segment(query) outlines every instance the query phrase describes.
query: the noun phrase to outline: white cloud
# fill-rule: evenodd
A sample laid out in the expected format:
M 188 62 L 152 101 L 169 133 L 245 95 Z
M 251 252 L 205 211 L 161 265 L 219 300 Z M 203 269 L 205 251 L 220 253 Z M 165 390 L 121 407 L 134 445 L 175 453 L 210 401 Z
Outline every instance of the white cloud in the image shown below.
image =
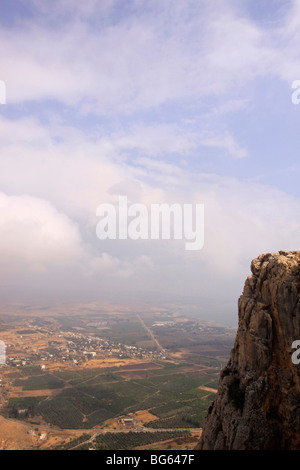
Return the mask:
M 52 298 L 60 288 L 63 295 L 104 298 L 108 293 L 116 297 L 122 292 L 144 299 L 147 292 L 154 302 L 162 298 L 173 299 L 178 293 L 187 299 L 194 297 L 210 315 L 210 299 L 236 299 L 248 271 L 251 259 L 264 251 L 297 249 L 300 231 L 297 215 L 300 209 L 299 200 L 273 188 L 243 180 L 198 172 L 190 156 L 196 161 L 198 146 L 204 146 L 223 151 L 237 159 L 236 166 L 248 159 L 248 150 L 234 129 L 227 129 L 225 119 L 218 126 L 214 119 L 251 105 L 246 86 L 254 78 L 273 75 L 284 80 L 295 79 L 299 64 L 298 36 L 299 4 L 295 1 L 293 12 L 275 25 L 265 30 L 234 7 L 235 2 L 185 1 L 133 1 L 122 13 L 118 13 L 119 2 L 96 2 L 92 0 L 83 3 L 66 0 L 60 2 L 34 2 L 42 15 L 37 22 L 19 20 L 18 29 L 1 27 L 0 36 L 3 78 L 7 86 L 7 103 L 20 103 L 52 99 L 59 101 L 52 106 L 52 117 L 40 102 L 38 113 L 29 105 L 12 108 L 16 113 L 31 112 L 49 121 L 43 126 L 37 117 L 1 118 L 0 229 L 1 283 L 12 282 L 16 292 L 28 291 L 32 297 L 53 287 Z M 114 203 L 119 194 L 128 194 L 129 202 L 156 203 L 205 203 L 205 245 L 202 251 L 187 253 L 181 241 L 137 241 L 102 243 L 96 238 L 96 209 L 101 202 Z M 104 115 L 104 119 L 94 120 L 77 112 L 76 123 L 83 121 L 81 130 L 72 126 L 73 105 L 83 113 L 91 111 Z M 210 112 L 201 100 L 212 97 Z M 173 153 L 180 156 L 180 165 L 170 159 Z M 177 113 L 181 105 L 187 112 Z M 166 105 L 167 111 L 160 109 L 159 105 Z
M 69 18 L 80 20 L 92 18 L 96 14 L 104 15 L 110 12 L 114 8 L 116 1 L 114 0 L 103 0 L 100 2 L 97 0 L 85 0 L 85 2 L 78 2 L 75 0 L 52 0 L 51 4 L 46 2 L 41 2 L 38 0 L 31 0 L 31 2 L 40 13 L 48 19 L 50 18 L 68 20 Z M 28 1 L 27 0 L 23 0 L 24 3 Z
M 196 133 L 185 131 L 174 125 L 161 124 L 154 126 L 137 125 L 125 133 L 112 135 L 112 140 L 117 149 L 122 152 L 137 150 L 141 154 L 153 157 L 158 157 L 168 153 L 168 154 L 173 153 L 181 154 L 183 156 L 190 153 L 196 148 L 198 139 Z
M 0 176 L 0 183 L 2 190 L 10 194 L 19 195 L 25 193 L 48 200 L 64 212 L 68 212 L 73 217 L 84 217 L 94 214 L 95 209 L 106 197 L 107 192 L 110 187 L 128 176 L 121 167 L 114 164 L 109 157 L 114 151 L 107 140 L 92 141 L 82 135 L 76 130 L 62 127 L 46 128 L 31 119 L 23 119 L 12 121 L 0 119 L 0 127 L 3 134 L 1 153 L 1 160 L 2 170 Z M 57 135 L 62 136 L 58 143 L 56 139 Z
M 134 292 L 137 298 L 148 292 L 157 292 L 157 300 L 163 296 L 181 295 L 187 299 L 194 297 L 209 307 L 208 297 L 213 298 L 216 291 L 228 298 L 235 299 L 249 270 L 250 260 L 261 252 L 296 249 L 300 233 L 300 225 L 295 215 L 300 211 L 299 200 L 271 187 L 216 175 L 192 172 L 189 168 L 147 157 L 136 158 L 134 166 L 117 157 L 119 152 L 134 145 L 133 133 L 129 134 L 128 140 L 110 141 L 109 136 L 96 142 L 84 134 L 73 137 L 77 130 L 57 126 L 46 128 L 34 121 L 26 119 L 13 122 L 2 119 L 0 123 L 6 137 L 2 144 L 0 184 L 5 194 L 1 195 L 0 231 L 2 266 L 2 282 L 10 271 L 18 292 L 25 283 L 28 291 L 35 293 L 35 281 L 28 286 L 28 272 L 43 272 L 45 277 L 40 279 L 38 286 L 59 282 L 67 289 L 76 290 L 76 295 L 86 292 L 99 298 L 113 293 L 116 282 L 118 286 L 116 294 Z M 184 250 L 184 241 L 133 241 L 102 243 L 96 236 L 96 209 L 100 203 L 116 203 L 119 194 L 128 194 L 129 203 L 144 203 L 149 207 L 151 203 L 205 203 L 205 243 L 202 251 L 189 253 Z M 214 140 L 210 144 L 228 144 L 231 151 L 232 141 L 221 142 Z M 151 139 L 145 140 L 145 148 L 152 152 Z M 57 281 L 52 269 L 61 271 Z M 58 143 L 54 137 L 59 134 L 61 138 Z M 110 151 L 115 158 L 109 159 Z
M 106 277 L 111 277 L 114 279 L 121 279 L 133 278 L 137 273 L 140 269 L 152 270 L 153 264 L 151 260 L 148 256 L 144 255 L 139 256 L 133 259 L 123 261 L 119 258 L 115 256 L 110 255 L 109 253 L 103 252 L 100 256 L 96 256 L 90 261 L 86 275 L 91 276 L 97 276 L 100 274 Z
M 203 137 L 201 141 L 202 145 L 210 147 L 217 147 L 222 148 L 226 150 L 228 154 L 236 158 L 242 158 L 246 157 L 247 153 L 246 149 L 242 148 L 228 132 L 223 135 L 214 135 Z
M 47 201 L 29 196 L 9 196 L 0 192 L 0 238 L 1 274 L 5 277 L 10 273 L 16 275 L 21 274 L 27 276 L 29 272 L 43 271 L 52 266 L 66 268 L 80 264 L 84 253 L 79 229 L 70 218 L 59 212 Z
M 80 106 L 83 111 L 92 111 L 98 113 L 131 113 L 138 110 L 149 109 L 176 100 L 201 97 L 235 90 L 255 77 L 273 74 L 288 80 L 296 73 L 299 54 L 297 46 L 297 30 L 295 26 L 295 14 L 283 19 L 284 24 L 265 31 L 248 18 L 242 16 L 232 2 L 212 4 L 206 1 L 198 2 L 158 3 L 138 2 L 136 9 L 129 9 L 112 24 L 107 18 L 108 10 L 97 5 L 98 16 L 106 18 L 97 29 L 86 19 L 94 13 L 95 1 L 88 2 L 86 6 L 67 1 L 60 8 L 57 2 L 53 11 L 59 15 L 64 12 L 66 22 L 58 23 L 55 30 L 50 22 L 37 27 L 28 22 L 20 23 L 18 30 L 1 29 L 0 38 L 0 49 L 2 60 L 3 79 L 7 85 L 7 102 L 23 102 L 28 100 L 55 99 L 67 105 Z M 74 14 L 67 15 L 72 6 Z M 295 3 L 296 19 L 298 14 Z

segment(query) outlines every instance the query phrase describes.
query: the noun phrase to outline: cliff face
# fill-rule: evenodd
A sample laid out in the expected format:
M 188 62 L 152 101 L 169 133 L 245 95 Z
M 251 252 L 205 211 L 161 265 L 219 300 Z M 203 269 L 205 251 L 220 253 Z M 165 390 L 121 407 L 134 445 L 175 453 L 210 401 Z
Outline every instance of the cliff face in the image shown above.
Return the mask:
M 294 340 L 300 340 L 300 252 L 279 252 L 279 254 L 265 254 L 252 261 L 251 267 L 252 275 L 247 278 L 243 293 L 239 300 L 239 324 L 235 343 L 228 363 L 221 373 L 218 392 L 206 420 L 198 449 L 270 450 L 275 449 L 300 449 L 300 364 L 293 364 L 292 355 L 296 350 L 291 347 Z

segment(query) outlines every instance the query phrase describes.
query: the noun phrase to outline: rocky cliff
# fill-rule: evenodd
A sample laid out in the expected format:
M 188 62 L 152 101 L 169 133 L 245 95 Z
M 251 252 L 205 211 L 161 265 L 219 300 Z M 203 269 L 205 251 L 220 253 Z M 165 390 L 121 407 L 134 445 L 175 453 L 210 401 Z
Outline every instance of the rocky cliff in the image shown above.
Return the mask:
M 239 324 L 235 343 L 228 363 L 221 373 L 218 392 L 207 416 L 198 449 L 255 450 L 290 449 L 300 449 L 300 364 L 295 364 L 292 355 L 298 351 L 292 348 L 293 341 L 300 340 L 300 252 L 281 252 L 277 254 L 264 254 L 253 260 L 251 266 L 252 275 L 247 278 L 243 293 L 239 299 Z

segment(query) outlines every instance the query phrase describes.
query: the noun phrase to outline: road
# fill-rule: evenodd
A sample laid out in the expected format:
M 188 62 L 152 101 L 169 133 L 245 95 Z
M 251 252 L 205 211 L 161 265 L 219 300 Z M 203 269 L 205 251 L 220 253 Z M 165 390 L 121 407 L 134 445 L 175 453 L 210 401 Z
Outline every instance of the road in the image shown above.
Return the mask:
M 73 450 L 85 444 L 91 443 L 98 435 L 107 433 L 122 434 L 120 433 L 126 434 L 130 432 L 139 433 L 139 432 L 148 433 L 167 432 L 182 431 L 199 432 L 203 429 L 199 428 L 171 428 L 161 429 L 148 428 L 141 426 L 137 425 L 133 428 L 121 429 L 94 429 L 96 428 L 88 429 L 60 429 L 54 428 L 50 426 L 29 423 L 25 421 L 22 421 L 9 418 L 5 419 L 10 422 L 21 424 L 30 428 L 37 429 L 40 431 L 51 432 L 57 434 L 91 434 L 91 437 L 87 440 L 71 448 L 70 450 Z
M 117 433 L 142 432 L 146 432 L 150 433 L 161 432 L 187 431 L 200 431 L 200 428 L 163 428 L 157 429 L 144 427 L 138 425 L 133 428 L 121 429 L 111 429 L 107 428 L 103 429 L 97 429 L 93 428 L 89 429 L 58 429 L 50 426 L 44 425 L 35 424 L 10 418 L 5 418 L 7 421 L 24 425 L 31 428 L 38 429 L 42 431 L 57 433 L 69 434 L 73 434 L 94 433 L 95 435 L 109 433 Z
M 115 433 L 123 433 L 125 434 L 131 432 L 138 432 L 151 433 L 164 432 L 185 431 L 195 431 L 201 433 L 199 432 L 203 429 L 201 428 L 196 428 L 198 429 L 190 428 L 186 428 L 160 429 L 142 428 L 142 430 L 135 429 L 135 430 L 131 429 L 125 430 L 106 430 L 103 432 L 94 432 L 92 436 L 87 440 L 71 448 L 70 449 L 70 450 L 74 450 L 80 447 L 84 444 L 88 444 L 93 442 L 97 436 L 97 435 L 101 434 L 114 432 Z
M 155 337 L 152 331 L 145 323 L 139 314 L 137 314 L 137 316 L 140 322 L 144 328 L 147 332 L 150 337 L 157 346 L 158 349 L 166 356 L 168 354 Z

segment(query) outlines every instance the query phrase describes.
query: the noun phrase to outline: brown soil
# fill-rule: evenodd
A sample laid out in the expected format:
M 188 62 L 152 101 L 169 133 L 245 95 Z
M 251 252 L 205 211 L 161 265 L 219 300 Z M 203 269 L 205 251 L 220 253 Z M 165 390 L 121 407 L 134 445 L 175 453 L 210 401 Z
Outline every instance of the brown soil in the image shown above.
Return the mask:
M 216 389 L 204 386 L 199 386 L 198 389 L 199 389 L 210 392 L 215 393 L 217 393 L 218 390 Z
M 29 427 L 24 424 L 10 421 L 0 416 L 0 450 L 32 450 L 45 449 L 58 444 L 63 441 L 65 441 L 78 436 L 78 434 L 72 436 L 61 433 L 56 435 L 55 432 L 36 431 L 34 427 Z

